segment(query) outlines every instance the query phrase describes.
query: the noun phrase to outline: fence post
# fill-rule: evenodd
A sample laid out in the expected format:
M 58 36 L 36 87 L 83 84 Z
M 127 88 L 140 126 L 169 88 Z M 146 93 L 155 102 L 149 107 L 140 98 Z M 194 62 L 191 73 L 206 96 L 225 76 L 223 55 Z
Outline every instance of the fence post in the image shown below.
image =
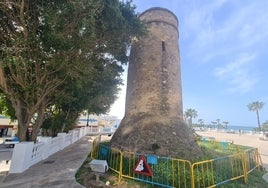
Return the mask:
M 191 183 L 191 188 L 194 188 L 195 186 L 194 173 L 194 165 L 196 164 L 191 164 L 190 167 Z
M 89 132 L 89 127 L 87 125 L 85 128 L 85 134 L 86 136 Z
M 66 146 L 66 133 L 58 133 L 57 136 L 60 137 L 60 146 L 61 150 L 65 148 Z
M 71 144 L 75 142 L 74 141 L 73 137 L 74 131 L 73 130 L 69 130 L 68 134 L 72 135 L 71 136 L 71 140 L 70 138 L 71 141 Z
M 248 183 L 248 173 L 247 175 L 248 167 L 248 163 L 247 156 L 248 158 L 247 151 L 246 151 L 240 155 L 242 155 L 242 161 L 244 168 L 243 166 L 244 170 L 244 182 L 247 183 Z
M 78 129 L 78 141 L 82 136 L 83 132 L 82 128 L 78 128 L 77 131 Z
M 260 155 L 260 154 L 258 150 L 258 149 L 257 147 L 254 151 L 254 156 L 256 164 L 257 162 L 258 168 L 259 170 L 261 165 L 262 167 L 263 165 L 262 161 Z
M 40 137 L 40 142 L 43 142 L 44 144 L 44 151 L 43 149 L 41 156 L 42 154 L 42 159 L 45 159 L 49 157 L 50 156 L 49 149 L 50 151 L 52 137 Z
M 30 167 L 31 156 L 33 151 L 34 142 L 23 142 L 16 144 L 14 148 L 11 161 L 12 161 L 11 164 L 10 168 L 9 173 L 20 173 L 26 170 Z
M 73 129 L 72 131 L 73 135 L 72 139 L 72 143 L 76 142 L 78 140 L 77 135 L 77 129 Z
M 122 179 L 123 169 L 123 154 L 120 150 L 120 163 L 119 176 L 118 185 L 120 183 Z

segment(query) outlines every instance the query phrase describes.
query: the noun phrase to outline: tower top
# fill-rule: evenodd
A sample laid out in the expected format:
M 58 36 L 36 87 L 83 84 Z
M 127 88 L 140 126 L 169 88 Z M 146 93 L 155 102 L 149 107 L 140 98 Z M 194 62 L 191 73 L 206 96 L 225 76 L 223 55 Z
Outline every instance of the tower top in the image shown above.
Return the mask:
M 156 22 L 162 22 L 171 25 L 176 28 L 177 31 L 178 29 L 178 19 L 176 15 L 172 12 L 169 10 L 165 8 L 158 7 L 154 7 L 149 9 L 140 14 L 139 18 L 147 23 Z

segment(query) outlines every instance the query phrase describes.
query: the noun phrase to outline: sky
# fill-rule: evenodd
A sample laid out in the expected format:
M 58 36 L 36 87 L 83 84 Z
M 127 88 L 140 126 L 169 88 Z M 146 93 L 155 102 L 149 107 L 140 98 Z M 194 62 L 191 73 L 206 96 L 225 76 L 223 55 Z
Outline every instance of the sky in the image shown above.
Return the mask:
M 191 108 L 197 111 L 198 117 L 192 122 L 197 122 L 198 119 L 203 119 L 206 125 L 219 118 L 221 122 L 228 121 L 229 125 L 257 127 L 257 120 L 256 113 L 248 110 L 247 105 L 252 102 L 256 101 L 265 102 L 264 106 L 260 111 L 260 121 L 262 123 L 268 120 L 268 22 L 268 1 L 262 0 L 154 0 L 150 1 L 142 0 L 133 0 L 133 4 L 136 4 L 136 13 L 141 13 L 146 10 L 153 7 L 159 7 L 166 8 L 173 12 L 178 18 L 179 22 L 179 38 L 181 73 L 182 85 L 183 111 Z M 127 73 L 125 72 L 122 77 L 125 84 L 121 89 L 118 100 L 113 105 L 109 114 L 116 116 L 121 119 L 124 115 Z

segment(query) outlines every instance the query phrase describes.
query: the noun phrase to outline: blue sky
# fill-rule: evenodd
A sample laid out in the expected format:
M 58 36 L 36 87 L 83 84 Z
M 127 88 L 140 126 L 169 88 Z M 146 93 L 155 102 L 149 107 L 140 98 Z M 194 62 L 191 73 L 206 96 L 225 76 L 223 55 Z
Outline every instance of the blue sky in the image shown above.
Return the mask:
M 248 111 L 247 104 L 257 100 L 266 103 L 260 112 L 260 119 L 262 123 L 268 119 L 268 89 L 267 85 L 268 77 L 268 1 L 262 0 L 154 0 L 150 1 L 142 0 L 133 0 L 133 3 L 137 6 L 136 11 L 140 13 L 152 7 L 161 7 L 169 9 L 178 17 L 179 23 L 179 41 L 181 62 L 183 105 L 184 111 L 189 108 L 195 109 L 199 114 L 195 121 L 202 118 L 207 124 L 218 119 L 222 121 L 228 121 L 229 125 L 248 126 L 257 127 L 256 113 Z M 125 95 L 126 84 L 122 89 L 119 98 L 111 108 L 110 114 L 115 115 L 120 118 L 124 117 Z M 126 81 L 126 73 L 123 76 Z

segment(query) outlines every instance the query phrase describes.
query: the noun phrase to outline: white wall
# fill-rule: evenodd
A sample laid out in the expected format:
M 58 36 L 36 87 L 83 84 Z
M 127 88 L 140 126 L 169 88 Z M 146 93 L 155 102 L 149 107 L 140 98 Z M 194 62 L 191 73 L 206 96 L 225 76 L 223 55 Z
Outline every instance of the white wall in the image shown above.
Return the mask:
M 61 150 L 77 141 L 86 135 L 90 134 L 94 135 L 103 134 L 109 134 L 100 129 L 93 129 L 89 127 L 82 127 L 82 128 L 71 130 L 68 134 L 64 133 L 58 133 L 57 137 L 51 138 L 53 137 L 38 137 L 38 142 L 34 144 L 33 142 L 22 142 L 15 145 L 13 152 L 9 173 L 19 173 L 23 172 L 33 165 L 47 158 L 51 155 Z

